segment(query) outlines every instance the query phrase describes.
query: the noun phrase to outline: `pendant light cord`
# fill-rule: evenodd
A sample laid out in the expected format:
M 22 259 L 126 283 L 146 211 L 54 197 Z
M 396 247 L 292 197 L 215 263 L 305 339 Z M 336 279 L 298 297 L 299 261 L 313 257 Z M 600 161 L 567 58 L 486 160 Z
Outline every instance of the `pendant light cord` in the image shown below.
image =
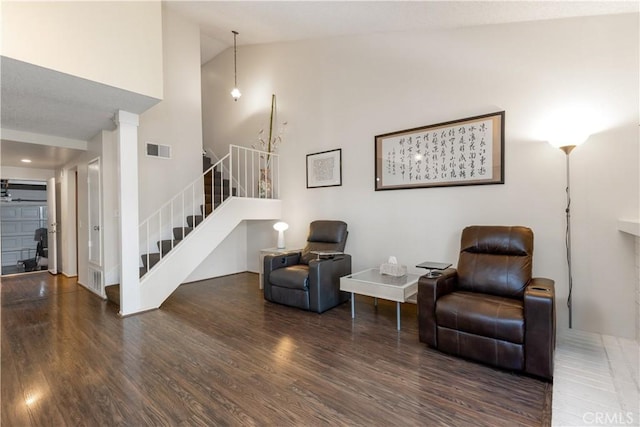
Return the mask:
M 234 87 L 238 88 L 237 87 L 237 54 L 236 37 L 239 33 L 235 30 L 231 32 L 234 34 Z

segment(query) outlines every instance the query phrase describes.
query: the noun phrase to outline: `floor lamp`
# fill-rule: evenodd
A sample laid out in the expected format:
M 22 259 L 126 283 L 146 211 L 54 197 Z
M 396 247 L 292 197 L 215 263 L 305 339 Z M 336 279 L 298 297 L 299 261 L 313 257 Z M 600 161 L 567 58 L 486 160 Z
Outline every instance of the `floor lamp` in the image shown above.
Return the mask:
M 565 153 L 566 161 L 566 200 L 567 202 L 565 211 L 566 213 L 566 234 L 565 238 L 567 263 L 568 267 L 568 287 L 569 287 L 567 300 L 569 328 L 572 328 L 572 290 L 573 286 L 572 279 L 571 239 L 570 212 L 571 203 L 570 192 L 570 153 L 577 145 L 567 145 L 559 147 Z
M 572 271 L 571 242 L 571 234 L 570 211 L 571 206 L 570 187 L 570 154 L 572 151 L 578 144 L 558 145 L 551 143 L 564 152 L 566 156 L 566 207 L 565 211 L 566 215 L 566 231 L 565 236 L 566 254 L 568 269 L 568 296 L 567 301 L 569 328 L 572 328 L 572 292 L 573 288 Z

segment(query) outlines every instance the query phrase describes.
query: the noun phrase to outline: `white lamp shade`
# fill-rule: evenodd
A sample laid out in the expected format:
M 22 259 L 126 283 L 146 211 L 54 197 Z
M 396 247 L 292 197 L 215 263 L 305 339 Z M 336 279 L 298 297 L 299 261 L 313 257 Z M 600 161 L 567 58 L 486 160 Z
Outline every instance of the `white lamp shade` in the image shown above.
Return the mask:
M 577 146 L 582 144 L 588 139 L 589 135 L 585 134 L 575 133 L 567 133 L 565 134 L 560 134 L 549 140 L 549 143 L 554 147 L 559 148 L 569 146 Z
M 278 222 L 273 225 L 274 229 L 278 231 L 278 237 L 277 248 L 281 249 L 286 247 L 285 246 L 284 231 L 288 229 L 289 227 L 288 223 L 282 222 Z
M 278 231 L 284 231 L 288 229 L 289 227 L 289 225 L 287 223 L 283 222 L 278 222 L 273 225 L 273 228 Z

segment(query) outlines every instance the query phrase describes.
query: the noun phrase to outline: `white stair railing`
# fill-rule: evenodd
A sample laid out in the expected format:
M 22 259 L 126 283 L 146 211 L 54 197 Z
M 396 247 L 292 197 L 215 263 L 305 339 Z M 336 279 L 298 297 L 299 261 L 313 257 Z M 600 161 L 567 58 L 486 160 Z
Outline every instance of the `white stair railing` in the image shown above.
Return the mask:
M 157 263 L 167 256 L 177 243 L 187 237 L 188 217 L 194 228 L 231 197 L 274 199 L 279 198 L 279 156 L 275 154 L 230 144 L 229 153 L 218 161 L 183 190 L 163 205 L 139 224 L 139 237 L 142 265 L 143 269 L 141 276 L 151 269 Z M 182 229 L 174 235 L 173 228 Z
M 210 159 L 216 163 L 219 161 L 219 157 L 210 149 L 208 148 L 204 148 L 203 155 L 209 156 Z M 245 193 L 245 189 L 239 184 L 235 178 L 232 178 L 233 187 L 235 187 L 238 189 L 239 193 L 243 194 Z M 225 165 L 222 165 L 222 172 L 230 175 L 230 171 L 228 169 Z
M 237 188 L 240 190 L 238 196 L 243 197 L 275 199 L 279 198 L 279 179 L 280 171 L 279 156 L 276 154 L 239 146 L 230 145 L 231 165 L 231 169 L 234 182 L 237 182 Z

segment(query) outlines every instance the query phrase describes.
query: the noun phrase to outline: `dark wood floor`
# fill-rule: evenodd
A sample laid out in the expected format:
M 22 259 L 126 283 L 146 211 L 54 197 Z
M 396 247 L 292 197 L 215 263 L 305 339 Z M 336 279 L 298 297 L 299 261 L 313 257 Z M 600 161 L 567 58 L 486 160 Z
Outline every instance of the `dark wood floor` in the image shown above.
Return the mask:
M 320 315 L 265 302 L 258 287 L 257 274 L 245 273 L 181 286 L 159 310 L 121 319 L 114 304 L 101 300 L 71 280 L 45 273 L 0 280 L 2 302 L 1 426 L 126 426 L 259 425 L 294 426 L 329 425 L 349 426 L 434 425 L 550 425 L 551 386 L 539 380 L 501 371 L 439 353 L 418 342 L 416 311 L 413 305 L 403 305 L 402 332 L 395 331 L 395 303 L 380 300 L 377 311 L 368 297 L 356 297 L 357 319 L 351 320 L 349 303 Z

